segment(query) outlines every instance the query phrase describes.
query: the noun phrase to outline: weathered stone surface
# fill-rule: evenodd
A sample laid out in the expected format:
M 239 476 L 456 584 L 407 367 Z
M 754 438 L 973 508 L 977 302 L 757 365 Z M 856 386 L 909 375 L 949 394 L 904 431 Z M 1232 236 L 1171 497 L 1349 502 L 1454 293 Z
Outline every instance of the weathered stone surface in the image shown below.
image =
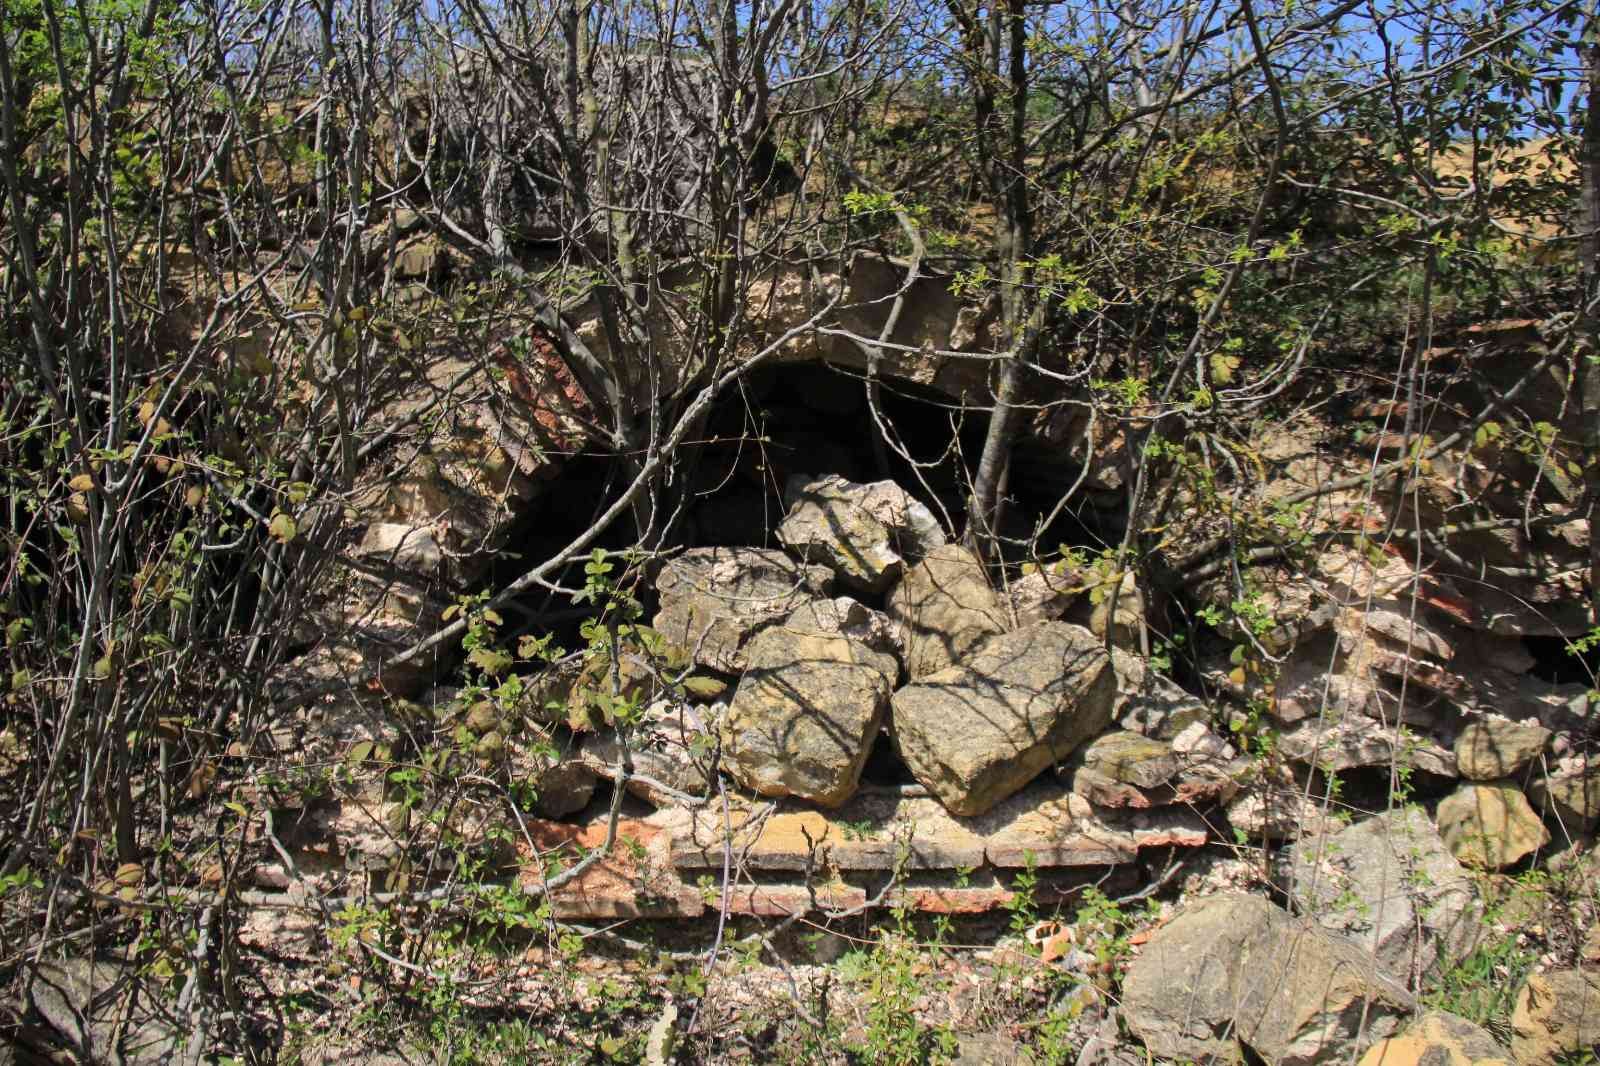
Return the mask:
M 369 525 L 356 551 L 356 555 L 378 560 L 388 565 L 420 573 L 433 574 L 440 571 L 444 564 L 444 555 L 432 529 L 399 522 L 376 522 Z
M 170 1009 L 144 989 L 144 982 L 133 970 L 116 963 L 73 958 L 63 961 L 43 960 L 27 985 L 27 1000 L 67 1047 L 88 1052 L 88 1061 L 125 1063 L 129 1066 L 150 1066 L 168 1062 L 179 1053 L 185 1036 L 170 1024 Z M 37 1060 L 19 1045 L 23 1062 L 46 1061 L 41 1055 Z M 69 1060 L 79 1061 L 75 1053 Z
M 825 567 L 800 565 L 781 551 L 749 548 L 698 548 L 689 550 L 665 564 L 655 583 L 662 603 L 652 625 L 672 644 L 693 655 L 696 664 L 727 673 L 740 673 L 746 665 L 744 646 L 756 632 L 779 621 L 809 599 L 827 592 L 832 577 Z
M 870 593 L 880 593 L 901 575 L 906 560 L 897 549 L 895 532 L 863 502 L 870 487 L 850 482 L 834 474 L 816 480 L 802 474 L 791 477 L 784 493 L 790 509 L 776 531 L 780 541 L 807 562 L 825 565 L 847 586 Z
M 1530 975 L 1518 996 L 1511 1020 L 1513 1031 L 1513 1054 L 1519 1066 L 1555 1063 L 1561 1055 L 1579 1053 L 1600 1046 L 1600 975 L 1575 969 L 1565 969 Z
M 1276 680 L 1268 712 L 1278 721 L 1291 724 L 1308 718 L 1323 717 L 1334 720 L 1352 716 L 1382 717 L 1384 709 L 1380 687 L 1375 678 L 1344 672 L 1345 657 L 1338 649 L 1338 636 L 1332 632 L 1318 634 L 1289 652 Z
M 1301 836 L 1322 832 L 1330 822 L 1316 791 L 1309 791 L 1284 767 L 1280 766 L 1245 784 L 1242 789 L 1227 805 L 1225 810 L 1230 826 L 1250 839 L 1269 841 L 1293 840 Z
M 1422 809 L 1406 806 L 1316 838 L 1303 839 L 1287 849 L 1286 863 L 1290 876 L 1290 893 L 1300 911 L 1314 917 L 1324 928 L 1343 934 L 1373 954 L 1386 976 L 1410 987 L 1437 967 L 1447 967 L 1473 949 L 1482 927 L 1483 908 L 1469 874 L 1451 854 Z
M 800 476 L 791 479 L 786 487 L 785 499 L 791 506 L 800 495 L 845 501 L 871 516 L 887 530 L 898 553 L 909 562 L 917 561 L 948 542 L 948 537 L 931 510 L 899 485 L 889 480 L 857 484 L 836 475 L 826 475 L 815 480 Z
M 849 597 L 808 599 L 783 620 L 782 625 L 788 629 L 822 635 L 844 636 L 864 644 L 876 651 L 899 658 L 903 657 L 902 632 L 886 614 L 872 609 Z
M 1140 652 L 1145 630 L 1145 601 L 1134 574 L 1130 572 L 1124 574 L 1115 591 L 1105 587 L 1103 596 L 1097 604 L 1093 602 L 1087 626 L 1094 635 L 1103 639 L 1110 632 L 1110 643 L 1115 647 L 1132 652 Z
M 1050 621 L 990 639 L 960 665 L 941 670 L 901 689 L 893 699 L 893 732 L 899 751 L 916 778 L 958 815 L 980 815 L 1109 725 L 1114 710 L 1115 676 L 1104 650 L 1086 629 Z
M 1031 570 L 1010 584 L 1007 590 L 1012 611 L 1019 626 L 1062 619 L 1083 591 L 1081 575 L 1064 568 L 1062 564 L 1053 564 Z
M 1201 700 L 1149 667 L 1142 657 L 1113 647 L 1111 655 L 1117 683 L 1114 718 L 1122 728 L 1159 739 L 1170 740 L 1194 723 L 1206 721 L 1209 716 L 1207 708 Z
M 1127 731 L 1113 731 L 1104 734 L 1082 748 L 1077 755 L 1082 765 L 1116 781 L 1144 789 L 1152 789 L 1169 781 L 1178 771 L 1179 761 L 1170 744 Z
M 1534 806 L 1547 816 L 1556 819 L 1568 835 L 1591 832 L 1600 821 L 1600 761 L 1584 755 L 1574 755 L 1562 759 L 1546 773 L 1537 774 L 1529 784 L 1527 793 Z
M 1470 724 L 1459 733 L 1454 747 L 1458 767 L 1462 776 L 1470 780 L 1489 781 L 1516 776 L 1541 754 L 1551 735 L 1550 731 L 1535 723 L 1523 723 L 1497 717 L 1485 717 Z
M 568 816 L 584 809 L 593 797 L 597 784 L 597 776 L 592 768 L 575 758 L 550 760 L 548 765 L 533 774 L 522 778 L 533 784 L 537 797 L 535 809 L 543 818 L 559 818 Z
M 1458 1016 L 1440 1011 L 1431 1011 L 1416 1018 L 1402 1033 L 1375 1043 L 1359 1061 L 1358 1066 L 1511 1066 L 1511 1058 L 1488 1031 Z
M 1154 1055 L 1164 1058 L 1230 1061 L 1242 1055 L 1240 1044 L 1272 1066 L 1307 1066 L 1346 1059 L 1359 1050 L 1358 1040 L 1388 1036 L 1415 1004 L 1405 990 L 1373 973 L 1373 962 L 1357 946 L 1254 896 L 1231 894 L 1211 897 L 1192 905 L 1154 933 L 1126 973 L 1121 1011 L 1130 1029 Z
M 1463 783 L 1438 805 L 1437 818 L 1442 837 L 1456 858 L 1466 865 L 1484 869 L 1498 869 L 1515 863 L 1550 843 L 1549 833 L 1520 790 L 1511 782 Z
M 705 712 L 689 707 L 672 708 L 661 702 L 650 709 L 644 721 L 631 732 L 629 752 L 636 776 L 627 781 L 628 792 L 659 807 L 682 803 L 684 798 L 705 796 L 711 776 L 711 755 L 715 739 L 708 724 L 718 709 Z M 603 778 L 611 778 L 621 755 L 621 747 L 613 730 L 586 736 L 580 756 L 592 772 Z
M 1278 736 L 1278 750 L 1285 757 L 1332 773 L 1359 767 L 1386 766 L 1396 763 L 1446 777 L 1457 777 L 1455 754 L 1426 737 L 1405 730 L 1397 738 L 1395 729 L 1361 717 L 1334 719 L 1325 721 L 1311 717 L 1283 730 Z
M 915 680 L 951 666 L 986 641 L 1009 628 L 999 598 L 990 587 L 981 562 L 971 551 L 959 545 L 948 545 L 935 550 L 909 571 L 888 598 L 888 614 L 901 628 L 905 639 L 906 663 L 910 677 Z
M 747 668 L 721 727 L 726 767 L 741 783 L 765 796 L 791 795 L 827 806 L 839 806 L 853 793 L 874 740 L 881 727 L 898 664 L 893 658 L 846 637 L 826 636 L 778 627 L 762 631 L 749 645 Z
M 1071 761 L 1072 790 L 1098 806 L 1144 808 L 1168 805 L 1211 802 L 1232 794 L 1234 787 L 1230 774 L 1231 748 L 1196 721 L 1171 742 L 1164 742 L 1126 731 L 1110 731 L 1079 750 Z

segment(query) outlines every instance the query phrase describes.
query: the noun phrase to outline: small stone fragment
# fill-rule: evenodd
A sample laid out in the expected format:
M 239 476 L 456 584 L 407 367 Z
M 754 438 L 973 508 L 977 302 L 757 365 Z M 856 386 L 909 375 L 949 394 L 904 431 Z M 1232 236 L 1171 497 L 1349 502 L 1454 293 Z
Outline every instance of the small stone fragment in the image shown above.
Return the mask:
M 1418 1017 L 1402 1033 L 1375 1043 L 1361 1059 L 1358 1066 L 1511 1066 L 1511 1058 L 1488 1031 L 1458 1016 L 1440 1011 L 1431 1011 Z

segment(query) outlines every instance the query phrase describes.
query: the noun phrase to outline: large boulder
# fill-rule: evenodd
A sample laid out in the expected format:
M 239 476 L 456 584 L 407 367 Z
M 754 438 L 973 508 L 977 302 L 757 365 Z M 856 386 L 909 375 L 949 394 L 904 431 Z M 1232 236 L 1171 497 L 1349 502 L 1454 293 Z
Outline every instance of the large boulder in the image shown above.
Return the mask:
M 1422 809 L 1406 806 L 1322 836 L 1304 839 L 1286 850 L 1286 863 L 1290 876 L 1290 893 L 1298 909 L 1316 919 L 1324 928 L 1343 934 L 1372 953 L 1386 975 L 1410 987 L 1437 966 L 1443 969 L 1470 952 L 1477 942 L 1484 911 L 1468 872 L 1451 854 Z
M 904 635 L 908 672 L 914 681 L 957 663 L 985 641 L 1008 629 L 1006 612 L 988 582 L 982 563 L 969 549 L 957 544 L 937 548 L 909 571 L 888 598 L 888 615 L 899 624 Z
M 1086 629 L 1059 622 L 1046 622 L 994 637 L 959 664 L 934 673 L 901 689 L 893 699 L 893 731 L 900 753 L 919 781 L 955 815 L 977 815 L 986 811 L 1109 726 L 1115 703 L 1115 674 L 1101 645 Z
M 1551 736 L 1551 731 L 1536 723 L 1515 721 L 1495 716 L 1486 716 L 1466 726 L 1458 735 L 1454 749 L 1461 776 L 1475 781 L 1490 781 L 1518 776 L 1544 749 Z
M 1565 969 L 1530 975 L 1518 995 L 1511 1020 L 1513 1031 L 1513 1053 L 1519 1066 L 1554 1063 L 1563 1055 L 1579 1055 L 1600 1045 L 1600 975 L 1575 969 Z
M 1458 860 L 1468 866 L 1491 870 L 1510 866 L 1550 843 L 1550 834 L 1521 791 L 1510 781 L 1488 783 L 1464 782 L 1438 805 L 1436 815 L 1442 837 Z
M 833 474 L 818 478 L 798 473 L 789 479 L 784 494 L 790 509 L 777 530 L 780 541 L 806 561 L 826 565 L 848 586 L 869 593 L 880 593 L 900 576 L 907 558 L 917 558 L 945 543 L 944 532 L 930 511 L 892 481 L 858 484 Z
M 855 792 L 864 763 L 881 728 L 898 665 L 894 658 L 849 638 L 776 627 L 760 632 L 748 647 L 748 666 L 721 727 L 725 764 L 739 782 L 765 796 L 793 796 L 830 807 L 840 806 Z
M 1228 894 L 1210 897 L 1190 906 L 1153 934 L 1129 969 L 1123 985 L 1122 1014 L 1129 1028 L 1155 1057 L 1204 1061 L 1239 1061 L 1247 1051 L 1272 1066 L 1305 1066 L 1351 1059 L 1363 1041 L 1389 1036 L 1415 1005 L 1406 990 L 1376 974 L 1374 962 L 1361 948 L 1256 896 Z
M 693 548 L 665 563 L 655 583 L 662 603 L 652 625 L 670 643 L 693 657 L 696 664 L 727 673 L 738 673 L 746 667 L 745 645 L 756 632 L 781 620 L 812 597 L 827 593 L 832 578 L 827 568 L 797 563 L 782 551 L 751 548 Z
M 1414 1020 L 1402 1033 L 1375 1043 L 1361 1059 L 1357 1066 L 1511 1066 L 1511 1057 L 1488 1031 L 1458 1016 L 1440 1011 L 1430 1011 Z

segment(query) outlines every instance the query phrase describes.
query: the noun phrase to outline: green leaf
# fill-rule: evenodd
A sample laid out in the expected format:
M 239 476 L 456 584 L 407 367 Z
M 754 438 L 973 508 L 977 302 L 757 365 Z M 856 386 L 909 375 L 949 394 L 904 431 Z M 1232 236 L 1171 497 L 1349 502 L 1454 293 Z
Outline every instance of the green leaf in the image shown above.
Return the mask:
M 274 511 L 268 525 L 268 534 L 282 544 L 288 544 L 294 540 L 298 531 L 296 523 L 292 517 L 281 511 Z
M 491 676 L 497 676 L 509 668 L 514 662 L 512 656 L 498 649 L 479 647 L 470 652 L 467 658 L 470 663 Z

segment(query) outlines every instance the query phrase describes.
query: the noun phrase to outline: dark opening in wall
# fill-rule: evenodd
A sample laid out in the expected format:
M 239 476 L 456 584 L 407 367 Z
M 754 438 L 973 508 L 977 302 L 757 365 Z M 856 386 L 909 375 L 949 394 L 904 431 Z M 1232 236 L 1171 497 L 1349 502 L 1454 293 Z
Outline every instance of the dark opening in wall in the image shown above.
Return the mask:
M 480 587 L 493 592 L 504 588 L 531 567 L 553 556 L 591 526 L 627 486 L 626 469 L 610 454 L 582 451 L 567 459 L 556 476 L 540 486 L 540 490 L 514 525 L 503 548 L 486 573 Z M 570 649 L 579 643 L 576 630 L 592 609 L 573 605 L 567 596 L 536 587 L 514 605 L 507 620 L 509 636 L 528 631 L 556 633 L 556 643 Z M 622 551 L 632 545 L 632 527 L 625 516 L 601 532 L 594 545 L 607 551 Z M 583 558 L 549 576 L 550 583 L 569 588 L 581 588 L 585 580 Z
M 934 390 L 902 379 L 880 379 L 878 410 L 891 438 L 886 441 L 868 406 L 864 374 L 853 369 L 809 363 L 765 368 L 720 401 L 710 415 L 692 481 L 694 495 L 684 539 L 691 544 L 777 546 L 774 533 L 785 512 L 782 496 L 785 483 L 792 474 L 839 475 L 858 483 L 890 479 L 914 494 L 957 533 L 965 525 L 967 496 L 988 429 L 988 411 L 967 407 Z M 1008 506 L 1001 531 L 1007 536 L 1027 540 L 1041 517 L 1051 513 L 1070 482 L 1038 476 L 1035 466 L 1020 466 L 1007 486 Z M 1039 541 L 1041 549 L 1052 550 L 1063 544 L 1100 546 L 1098 532 L 1071 507 L 1065 507 Z
M 1542 680 L 1557 684 L 1581 684 L 1594 687 L 1600 674 L 1600 646 L 1580 652 L 1571 651 L 1572 641 L 1567 638 L 1550 636 L 1529 636 L 1524 638 L 1525 646 L 1536 661 L 1530 672 Z
M 785 482 L 794 474 L 839 475 L 856 483 L 892 479 L 918 497 L 940 517 L 959 525 L 964 519 L 964 494 L 968 464 L 982 446 L 983 414 L 962 411 L 946 397 L 930 389 L 890 378 L 880 382 L 880 412 L 910 460 L 882 441 L 867 402 L 864 378 L 858 371 L 811 363 L 764 368 L 720 400 L 708 418 L 704 442 L 695 458 L 685 540 L 692 544 L 776 546 L 774 533 L 785 512 L 782 498 Z
M 863 769 L 861 780 L 864 785 L 889 786 L 910 785 L 916 783 L 916 779 L 896 749 L 893 741 L 886 732 L 882 732 L 875 740 Z

